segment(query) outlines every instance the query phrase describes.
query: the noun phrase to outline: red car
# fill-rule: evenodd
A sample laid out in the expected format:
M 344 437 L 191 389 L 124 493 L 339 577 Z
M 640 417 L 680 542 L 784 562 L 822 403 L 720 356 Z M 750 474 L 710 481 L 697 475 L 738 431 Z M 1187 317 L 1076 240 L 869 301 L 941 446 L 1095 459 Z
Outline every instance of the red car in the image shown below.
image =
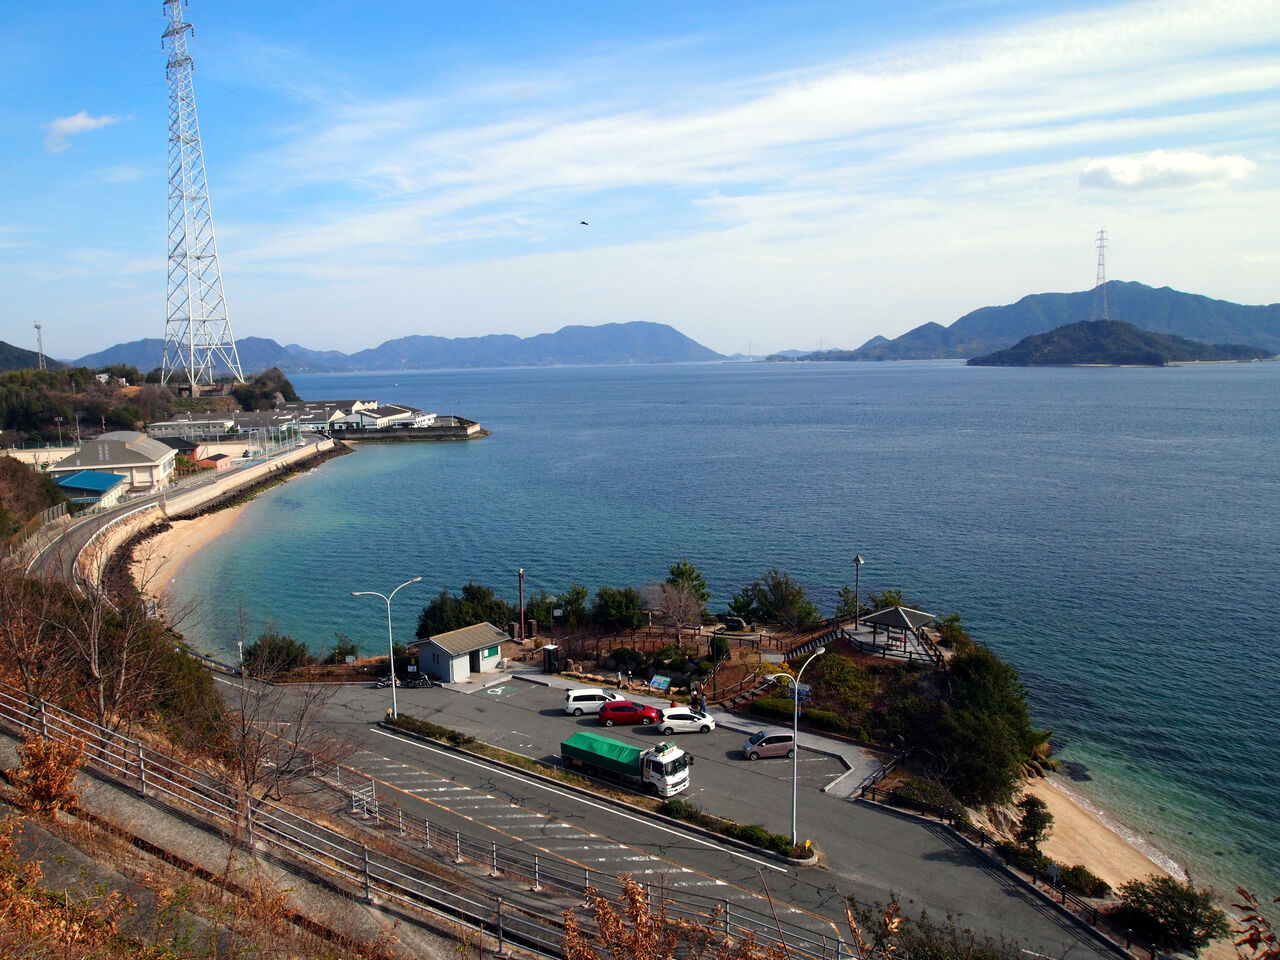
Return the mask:
M 618 724 L 639 724 L 648 725 L 658 722 L 661 716 L 658 710 L 654 707 L 624 700 L 605 703 L 601 708 L 599 714 L 599 720 L 602 725 L 611 726 Z

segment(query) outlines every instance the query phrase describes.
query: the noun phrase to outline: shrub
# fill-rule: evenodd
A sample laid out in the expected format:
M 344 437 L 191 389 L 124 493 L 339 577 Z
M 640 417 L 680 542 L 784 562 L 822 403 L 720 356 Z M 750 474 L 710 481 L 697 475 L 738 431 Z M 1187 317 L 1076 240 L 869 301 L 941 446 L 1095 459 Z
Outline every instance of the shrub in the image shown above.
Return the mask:
M 1144 880 L 1133 880 L 1120 887 L 1122 904 L 1113 914 L 1114 919 L 1161 950 L 1170 951 L 1184 950 L 1196 954 L 1213 940 L 1226 936 L 1230 929 L 1225 914 L 1216 906 L 1214 893 L 1208 889 L 1198 889 L 1189 881 L 1183 883 L 1170 877 L 1151 876 Z
M 968 813 L 963 804 L 939 781 L 923 778 L 911 777 L 904 781 L 894 792 L 894 796 L 918 803 L 926 804 L 942 811 L 948 818 L 961 822 L 968 823 Z
M 1039 797 L 1033 794 L 1028 794 L 1018 801 L 1017 807 L 1022 813 L 1019 824 L 1014 833 L 1014 838 L 1019 845 L 1038 850 L 1040 843 L 1050 835 L 1054 819 L 1045 802 Z
M 817 709 L 807 709 L 803 715 L 803 721 L 814 728 L 841 733 L 847 732 L 850 728 L 849 722 L 842 716 L 832 711 Z
M 1111 886 L 1082 865 L 1062 866 L 1059 878 L 1059 883 L 1068 890 L 1089 898 L 1104 898 L 1111 895 Z
M 765 697 L 753 701 L 750 706 L 751 714 L 772 719 L 791 721 L 794 715 L 794 704 L 789 698 Z

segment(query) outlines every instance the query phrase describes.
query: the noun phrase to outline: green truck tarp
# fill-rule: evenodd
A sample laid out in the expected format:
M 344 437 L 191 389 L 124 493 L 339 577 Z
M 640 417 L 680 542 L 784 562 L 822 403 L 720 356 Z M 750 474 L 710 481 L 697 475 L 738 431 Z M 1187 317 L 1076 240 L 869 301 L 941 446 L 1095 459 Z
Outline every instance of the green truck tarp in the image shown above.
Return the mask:
M 587 762 L 598 767 L 621 775 L 640 776 L 639 760 L 645 749 L 587 731 L 578 731 L 562 743 L 562 756 Z

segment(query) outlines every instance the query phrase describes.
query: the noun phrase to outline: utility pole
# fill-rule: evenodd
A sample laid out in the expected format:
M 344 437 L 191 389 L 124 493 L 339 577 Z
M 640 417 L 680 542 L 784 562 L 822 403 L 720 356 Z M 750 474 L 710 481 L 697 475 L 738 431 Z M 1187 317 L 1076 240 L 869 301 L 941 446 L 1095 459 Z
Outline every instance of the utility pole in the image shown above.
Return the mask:
M 1097 268 L 1094 292 L 1093 320 L 1109 320 L 1109 316 L 1106 292 L 1106 280 L 1105 259 L 1107 244 L 1107 235 L 1105 229 L 1099 229 L 1095 243 L 1097 251 Z
M 523 586 L 524 582 L 524 573 L 523 568 L 519 568 L 518 572 L 519 582 L 519 625 L 518 634 L 519 642 L 523 645 L 526 639 L 525 632 L 525 617 L 524 594 Z
M 198 395 L 200 384 L 213 384 L 216 369 L 228 369 L 239 383 L 244 380 L 227 313 L 218 261 L 192 82 L 193 64 L 187 51 L 186 34 L 193 26 L 182 19 L 182 0 L 163 0 L 167 24 L 162 40 L 168 52 L 166 71 L 169 93 L 169 147 L 168 288 L 161 383 L 166 385 L 182 370 L 192 396 Z
M 42 326 L 38 321 L 33 325 L 37 333 L 38 351 L 38 369 L 42 371 L 46 369 L 46 363 L 42 335 Z

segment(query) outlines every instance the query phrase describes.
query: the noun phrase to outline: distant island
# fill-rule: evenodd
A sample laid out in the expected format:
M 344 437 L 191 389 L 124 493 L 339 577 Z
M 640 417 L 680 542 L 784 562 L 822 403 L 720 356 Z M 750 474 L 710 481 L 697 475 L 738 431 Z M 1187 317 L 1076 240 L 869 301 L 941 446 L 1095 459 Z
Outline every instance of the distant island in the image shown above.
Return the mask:
M 1006 349 L 1028 336 L 1045 333 L 1068 324 L 1094 318 L 1095 290 L 1068 293 L 1045 293 L 1026 296 L 1012 304 L 983 307 L 966 314 L 947 327 L 930 321 L 892 340 L 876 336 L 854 349 L 775 355 L 769 359 L 777 361 L 852 361 L 940 359 L 967 359 Z M 1163 287 L 1158 289 L 1136 282 L 1109 281 L 1105 286 L 1110 315 L 1129 321 L 1144 330 L 1209 343 L 1243 343 L 1280 355 L 1280 303 L 1262 306 L 1242 305 Z
M 1012 347 L 968 360 L 970 366 L 1059 366 L 1074 365 L 1163 366 L 1174 363 L 1241 361 L 1265 359 L 1271 355 L 1257 348 L 1231 344 L 1205 344 L 1180 337 L 1149 332 L 1124 321 L 1101 320 L 1077 322 L 1059 327 L 1047 333 L 1025 337 Z

